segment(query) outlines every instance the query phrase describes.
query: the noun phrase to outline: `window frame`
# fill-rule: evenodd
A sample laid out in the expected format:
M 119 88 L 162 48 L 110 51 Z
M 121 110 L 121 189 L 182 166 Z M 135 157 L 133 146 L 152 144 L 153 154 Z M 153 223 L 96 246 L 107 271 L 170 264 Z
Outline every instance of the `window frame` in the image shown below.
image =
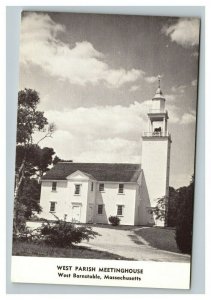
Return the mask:
M 104 205 L 102 204 L 98 204 L 98 211 L 97 209 L 98 215 L 102 215 L 103 213 L 103 209 Z M 101 212 L 99 212 L 99 208 L 101 207 Z
M 119 183 L 118 190 L 118 194 L 124 194 L 124 184 L 123 183 Z M 120 188 L 120 186 L 121 184 L 122 188 Z
M 56 192 L 57 190 L 57 181 L 52 181 L 52 187 L 51 185 L 52 191 L 52 192 Z
M 50 207 L 49 212 L 56 212 L 56 201 L 50 201 Z M 54 205 L 54 210 L 52 210 L 52 205 Z
M 119 217 L 123 216 L 124 205 L 117 205 L 117 216 L 121 216 Z M 121 207 L 121 214 L 118 214 L 119 207 Z
M 81 184 L 75 184 L 74 196 L 75 194 L 76 196 L 81 195 Z M 76 193 L 77 189 L 78 186 L 79 187 L 79 191 L 80 192 Z
M 104 183 L 99 183 L 99 192 L 105 192 L 105 187 Z M 103 189 L 100 188 L 103 187 Z

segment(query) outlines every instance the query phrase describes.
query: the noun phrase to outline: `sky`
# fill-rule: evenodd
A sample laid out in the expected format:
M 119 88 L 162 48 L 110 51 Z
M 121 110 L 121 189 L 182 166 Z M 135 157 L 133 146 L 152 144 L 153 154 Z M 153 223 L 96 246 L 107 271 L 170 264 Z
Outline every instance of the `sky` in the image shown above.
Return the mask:
M 166 99 L 166 108 L 169 114 L 168 129 L 172 138 L 170 173 L 170 185 L 176 188 L 189 184 L 194 171 L 195 134 L 198 74 L 199 44 L 199 20 L 195 18 L 183 18 L 140 16 L 109 15 L 58 13 L 24 12 L 22 16 L 19 59 L 20 63 L 19 85 L 20 89 L 29 88 L 34 89 L 39 93 L 40 99 L 39 110 L 43 111 L 49 122 L 55 122 L 56 130 L 52 138 L 43 140 L 40 146 L 53 147 L 58 157 L 66 160 L 71 159 L 75 162 L 106 162 L 141 163 L 142 133 L 147 130 L 147 113 L 158 84 L 157 76 L 161 74 L 161 88 Z M 35 138 L 39 139 L 38 134 Z

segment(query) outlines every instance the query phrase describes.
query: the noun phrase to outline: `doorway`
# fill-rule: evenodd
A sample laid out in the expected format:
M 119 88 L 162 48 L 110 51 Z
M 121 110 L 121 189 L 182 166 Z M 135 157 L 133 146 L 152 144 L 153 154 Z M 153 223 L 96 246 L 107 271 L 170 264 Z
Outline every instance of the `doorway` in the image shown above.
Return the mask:
M 72 222 L 74 223 L 78 223 L 80 222 L 81 210 L 81 206 L 79 205 L 73 205 L 72 208 Z

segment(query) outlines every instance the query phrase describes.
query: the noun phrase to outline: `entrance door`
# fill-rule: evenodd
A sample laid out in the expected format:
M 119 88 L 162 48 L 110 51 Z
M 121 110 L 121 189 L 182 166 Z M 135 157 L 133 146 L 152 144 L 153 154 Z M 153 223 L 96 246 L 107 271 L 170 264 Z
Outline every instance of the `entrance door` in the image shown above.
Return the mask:
M 73 223 L 77 223 L 80 222 L 81 206 L 77 205 L 73 205 L 72 208 L 72 221 Z

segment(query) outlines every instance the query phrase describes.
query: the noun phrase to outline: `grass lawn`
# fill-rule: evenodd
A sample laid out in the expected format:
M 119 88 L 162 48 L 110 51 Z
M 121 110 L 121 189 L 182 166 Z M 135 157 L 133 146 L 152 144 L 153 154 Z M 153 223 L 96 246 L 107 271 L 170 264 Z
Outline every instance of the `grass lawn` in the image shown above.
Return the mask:
M 165 250 L 178 253 L 181 253 L 177 246 L 175 238 L 175 229 L 165 228 L 151 227 L 153 228 L 142 228 L 139 230 L 134 231 L 134 233 L 135 233 L 141 237 L 146 241 L 153 247 L 161 250 Z
M 13 256 L 26 256 L 49 257 L 58 257 L 73 258 L 96 259 L 100 259 L 121 260 L 125 260 L 125 258 L 121 257 L 121 256 L 101 251 L 91 250 L 85 247 L 78 246 L 74 246 L 70 248 L 66 248 L 52 247 L 44 244 L 38 243 L 17 241 L 13 241 Z

